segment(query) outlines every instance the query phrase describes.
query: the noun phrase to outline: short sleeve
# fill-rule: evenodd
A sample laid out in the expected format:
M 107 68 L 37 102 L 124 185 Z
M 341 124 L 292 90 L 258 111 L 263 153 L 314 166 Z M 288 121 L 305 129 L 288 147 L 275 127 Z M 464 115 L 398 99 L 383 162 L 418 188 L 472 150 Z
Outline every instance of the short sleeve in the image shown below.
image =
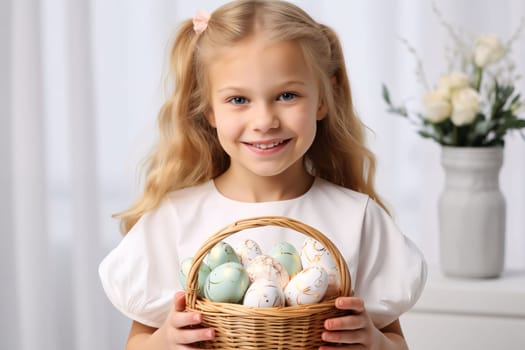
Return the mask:
M 390 216 L 374 201 L 369 198 L 363 221 L 358 267 L 356 272 L 355 289 L 355 295 L 364 299 L 367 310 L 377 328 L 382 328 L 399 318 L 401 314 L 409 310 L 419 298 L 425 285 L 427 273 L 427 266 L 423 255 L 411 240 L 402 234 Z
M 124 237 L 118 245 L 103 260 L 99 266 L 99 276 L 107 297 L 116 308 L 129 318 L 149 326 L 157 328 L 161 326 L 167 316 L 172 305 L 175 291 L 181 289 L 178 279 L 178 258 L 173 235 L 174 231 L 173 224 L 164 219 L 168 214 L 169 208 L 164 205 L 154 211 L 144 215 Z

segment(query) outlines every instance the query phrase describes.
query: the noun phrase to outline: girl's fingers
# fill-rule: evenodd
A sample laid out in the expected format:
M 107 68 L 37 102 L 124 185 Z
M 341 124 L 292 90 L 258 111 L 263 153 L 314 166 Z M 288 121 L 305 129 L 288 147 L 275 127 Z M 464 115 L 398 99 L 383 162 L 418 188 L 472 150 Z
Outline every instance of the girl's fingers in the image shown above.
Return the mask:
M 181 312 L 185 310 L 186 305 L 185 298 L 185 293 L 181 291 L 177 292 L 176 292 L 174 296 L 174 307 L 175 311 Z
M 186 304 L 184 292 L 177 292 L 174 296 L 173 309 L 169 317 L 169 326 L 173 331 L 169 337 L 174 344 L 190 344 L 201 341 L 212 339 L 214 336 L 214 330 L 210 328 L 201 328 L 198 326 L 202 321 L 202 314 L 195 312 L 185 312 Z M 188 349 L 192 349 L 192 347 L 185 347 Z
M 360 313 L 364 311 L 365 311 L 365 309 L 364 300 L 360 298 L 354 297 L 340 297 L 336 299 L 335 305 L 338 309 L 345 310 L 354 311 L 354 313 Z
M 325 320 L 324 326 L 326 330 L 331 331 L 354 330 L 358 330 L 366 327 L 367 325 L 365 318 L 360 315 L 348 315 L 329 319 Z
M 336 299 L 335 306 L 339 309 L 350 311 L 352 312 L 348 315 L 327 319 L 324 324 L 325 329 L 333 331 L 342 330 L 357 330 L 366 327 L 367 323 L 364 305 L 364 301 L 362 299 L 353 297 L 341 297 Z
M 196 326 L 202 322 L 202 315 L 198 313 L 194 312 L 176 312 L 172 314 L 170 322 L 172 327 L 177 328 L 183 328 L 192 326 Z
M 351 350 L 365 350 L 368 348 L 367 347 L 361 344 L 357 344 L 339 345 L 338 346 L 337 344 L 332 346 L 328 345 L 324 345 L 319 348 L 319 350 L 340 350 L 344 349 Z
M 341 345 L 344 344 L 343 349 L 365 349 L 365 345 L 367 337 L 368 318 L 363 300 L 355 297 L 341 297 L 336 299 L 335 306 L 339 309 L 349 311 L 348 315 L 327 319 L 324 324 L 326 330 L 322 334 L 322 339 L 329 343 L 333 343 L 333 346 L 328 344 L 319 348 L 322 350 L 341 349 Z
M 174 309 L 170 316 L 170 326 L 177 328 L 182 328 L 190 326 L 198 325 L 202 321 L 202 317 L 199 313 L 193 312 L 184 312 L 186 307 L 185 300 L 185 292 L 176 292 L 174 296 Z
M 359 345 L 363 345 L 366 339 L 366 332 L 361 329 L 354 331 L 327 331 L 323 332 L 322 337 L 323 341 L 336 344 Z
M 178 329 L 176 337 L 176 344 L 190 344 L 198 342 L 212 339 L 214 337 L 214 333 L 213 329 L 209 328 L 197 328 L 193 329 Z

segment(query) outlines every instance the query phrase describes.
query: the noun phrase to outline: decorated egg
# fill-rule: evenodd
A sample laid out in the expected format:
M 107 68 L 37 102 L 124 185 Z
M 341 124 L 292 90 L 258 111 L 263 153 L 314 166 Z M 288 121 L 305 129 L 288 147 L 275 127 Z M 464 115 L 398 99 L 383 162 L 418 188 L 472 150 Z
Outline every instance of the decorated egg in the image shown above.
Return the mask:
M 241 263 L 237 255 L 231 245 L 224 241 L 221 241 L 214 246 L 209 252 L 206 258 L 206 262 L 209 267 L 213 270 L 220 265 L 228 262 L 232 262 Z
M 262 251 L 258 243 L 251 239 L 244 239 L 236 244 L 234 248 L 235 251 L 239 257 L 241 264 L 245 267 L 247 267 L 253 258 L 257 256 L 262 254 Z
M 265 279 L 258 279 L 251 284 L 246 292 L 245 297 L 244 295 L 243 305 L 247 306 L 256 307 L 280 307 L 285 306 L 285 301 L 284 294 L 282 290 L 278 284 L 274 281 Z
M 206 263 L 201 263 L 199 270 L 197 279 L 198 283 L 198 295 L 202 297 L 204 294 L 204 285 L 207 278 L 211 271 L 210 267 Z M 187 279 L 192 263 L 193 258 L 189 257 L 182 260 L 180 265 L 179 274 L 179 280 L 182 286 L 185 290 L 187 282 Z
M 290 281 L 286 287 L 284 292 L 286 303 L 287 305 L 292 306 L 310 304 L 316 303 L 322 300 L 326 292 L 328 285 L 328 276 L 326 271 L 320 266 L 316 265 L 307 268 L 303 270 L 294 277 Z
M 212 270 L 205 282 L 204 294 L 206 298 L 214 302 L 236 303 L 240 303 L 249 285 L 249 279 L 245 268 L 240 263 L 234 262 L 228 262 L 218 266 Z
M 285 242 L 281 242 L 274 245 L 270 250 L 268 254 L 280 262 L 284 266 L 288 273 L 291 279 L 293 277 L 302 270 L 302 267 L 300 255 L 297 250 L 292 244 Z
M 265 279 L 274 281 L 283 289 L 289 281 L 289 276 L 285 268 L 279 261 L 272 257 L 268 255 L 263 254 L 255 257 L 250 263 L 247 268 L 247 272 L 249 276 L 250 281 L 253 282 L 258 279 Z
M 312 267 L 310 266 L 318 265 L 324 268 L 328 275 L 329 287 L 330 293 L 333 294 L 338 292 L 340 287 L 339 273 L 338 268 L 334 259 L 328 250 L 318 241 L 310 237 L 308 237 L 304 242 L 302 246 L 300 255 L 303 268 Z

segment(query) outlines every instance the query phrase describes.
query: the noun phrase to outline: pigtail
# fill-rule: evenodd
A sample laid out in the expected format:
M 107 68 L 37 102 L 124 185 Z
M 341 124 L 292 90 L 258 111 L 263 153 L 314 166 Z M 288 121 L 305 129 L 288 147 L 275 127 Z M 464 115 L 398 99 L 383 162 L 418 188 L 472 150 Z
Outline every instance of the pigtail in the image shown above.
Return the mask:
M 208 100 L 202 94 L 204 90 L 198 83 L 204 80 L 199 75 L 195 57 L 197 53 L 197 43 L 201 34 L 197 34 L 193 29 L 193 24 L 191 20 L 183 22 L 176 35 L 170 54 L 170 75 L 173 92 L 161 107 L 158 118 L 159 141 L 156 147 L 147 158 L 144 165 L 146 174 L 144 191 L 139 199 L 127 210 L 114 216 L 120 219 L 121 232 L 127 233 L 143 214 L 149 210 L 158 206 L 165 194 L 171 191 L 204 182 L 216 176 L 227 168 L 227 159 L 216 137 L 215 132 L 208 122 L 205 115 L 209 106 L 202 101 Z
M 319 122 L 316 138 L 309 153 L 309 158 L 313 161 L 315 174 L 332 182 L 359 192 L 367 194 L 386 210 L 388 210 L 375 191 L 374 186 L 376 163 L 375 155 L 367 148 L 365 131 L 366 127 L 357 116 L 355 111 L 342 47 L 336 33 L 328 26 L 319 24 L 319 28 L 329 43 L 329 61 L 326 65 L 328 73 L 323 74 L 327 79 L 322 83 L 328 114 L 327 118 Z

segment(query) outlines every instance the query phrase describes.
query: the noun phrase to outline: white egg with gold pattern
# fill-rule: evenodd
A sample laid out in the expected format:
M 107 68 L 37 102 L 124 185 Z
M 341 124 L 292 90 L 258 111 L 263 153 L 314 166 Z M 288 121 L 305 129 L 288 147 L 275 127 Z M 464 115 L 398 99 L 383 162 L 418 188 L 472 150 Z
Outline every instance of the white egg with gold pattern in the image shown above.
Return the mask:
M 328 250 L 319 242 L 311 237 L 307 237 L 303 243 L 300 255 L 303 268 L 305 268 L 318 265 L 324 268 L 328 275 L 329 287 L 331 294 L 338 293 L 340 286 L 339 270 L 334 259 Z
M 286 286 L 290 279 L 288 274 L 284 266 L 278 261 L 274 258 L 268 255 L 263 254 L 255 257 L 250 263 L 247 268 L 247 272 L 249 276 L 251 283 L 258 279 L 263 279 L 272 280 L 276 282 L 282 289 Z
M 258 279 L 252 283 L 246 292 L 245 297 L 244 295 L 243 305 L 253 307 L 280 307 L 285 306 L 285 301 L 284 294 L 282 290 L 278 284 L 274 281 L 265 279 Z
M 244 267 L 248 266 L 252 259 L 259 255 L 262 255 L 262 250 L 257 242 L 251 239 L 244 239 L 236 244 L 234 247 L 235 252 L 239 257 L 241 263 Z
M 291 306 L 311 304 L 321 301 L 325 295 L 328 285 L 328 276 L 326 272 L 322 267 L 316 265 L 307 268 L 302 271 L 293 278 L 290 281 L 286 287 L 284 292 L 287 305 Z

